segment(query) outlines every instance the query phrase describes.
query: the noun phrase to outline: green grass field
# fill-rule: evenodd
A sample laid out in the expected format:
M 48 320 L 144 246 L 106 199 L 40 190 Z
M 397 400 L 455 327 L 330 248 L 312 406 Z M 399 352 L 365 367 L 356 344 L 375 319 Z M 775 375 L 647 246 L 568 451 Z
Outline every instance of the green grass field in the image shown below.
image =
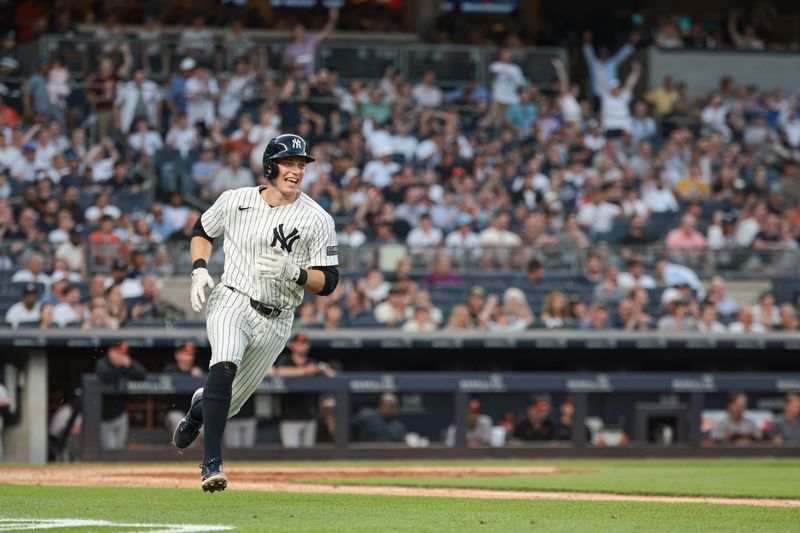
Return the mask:
M 800 520 L 800 508 L 775 508 L 712 504 L 557 501 L 485 500 L 461 498 L 280 493 L 237 490 L 235 476 L 231 477 L 231 489 L 223 493 L 205 494 L 198 489 L 82 488 L 2 485 L 3 470 L 0 466 L 0 531 L 7 531 L 19 519 L 70 519 L 106 521 L 52 529 L 48 531 L 198 531 L 209 529 L 164 527 L 165 524 L 223 525 L 239 531 L 345 532 L 422 531 L 494 532 L 539 531 L 797 531 Z M 338 480 L 334 483 L 390 484 L 511 489 L 592 491 L 639 494 L 668 494 L 797 498 L 800 494 L 800 460 L 633 460 L 534 462 L 421 462 L 414 465 L 497 465 L 556 466 L 569 470 L 565 473 L 545 476 L 505 476 L 501 477 Z M 408 463 L 369 463 L 369 465 L 408 465 Z M 322 463 L 330 467 L 346 463 Z

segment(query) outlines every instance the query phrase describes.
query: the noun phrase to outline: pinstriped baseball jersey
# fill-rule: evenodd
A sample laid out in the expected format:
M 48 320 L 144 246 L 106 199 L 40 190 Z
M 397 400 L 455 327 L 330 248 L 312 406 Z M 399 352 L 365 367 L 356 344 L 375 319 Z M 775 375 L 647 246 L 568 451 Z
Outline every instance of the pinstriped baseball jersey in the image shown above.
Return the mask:
M 268 205 L 261 196 L 262 187 L 249 187 L 224 192 L 201 217 L 202 228 L 211 237 L 224 236 L 224 270 L 221 283 L 212 290 L 206 306 L 207 332 L 212 351 L 210 366 L 223 362 L 232 362 L 239 368 L 233 382 L 229 417 L 234 416 L 254 391 L 285 346 L 291 332 L 294 309 L 302 302 L 303 288 L 294 282 L 266 278 L 259 275 L 255 267 L 257 257 L 274 247 L 281 247 L 300 268 L 338 265 L 338 252 L 333 218 L 312 199 L 303 193 L 292 203 L 275 207 Z M 251 307 L 250 298 L 272 307 L 282 309 L 280 316 L 266 317 Z
M 259 275 L 256 269 L 256 258 L 273 247 L 280 247 L 290 256 L 295 264 L 303 268 L 338 265 L 338 251 L 334 221 L 315 201 L 303 193 L 292 203 L 275 207 L 269 206 L 260 193 L 263 187 L 249 187 L 224 192 L 218 199 L 201 217 L 203 228 L 210 237 L 224 236 L 224 271 L 222 275 L 222 283 L 233 287 L 242 293 L 270 306 L 285 309 L 294 309 L 302 302 L 303 288 L 295 283 L 265 278 Z

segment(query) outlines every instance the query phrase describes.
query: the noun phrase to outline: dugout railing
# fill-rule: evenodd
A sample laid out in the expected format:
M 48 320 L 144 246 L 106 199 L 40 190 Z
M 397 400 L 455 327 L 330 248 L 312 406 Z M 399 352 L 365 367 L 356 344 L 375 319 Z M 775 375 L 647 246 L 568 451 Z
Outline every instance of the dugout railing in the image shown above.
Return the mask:
M 586 455 L 792 455 L 798 452 L 797 446 L 710 446 L 701 426 L 701 415 L 708 406 L 709 395 L 719 396 L 733 390 L 756 394 L 782 395 L 791 392 L 800 392 L 800 373 L 763 374 L 759 373 L 634 373 L 627 374 L 588 373 L 353 373 L 333 377 L 265 378 L 255 393 L 272 395 L 305 393 L 324 394 L 336 398 L 336 428 L 350 428 L 354 395 L 393 393 L 434 393 L 451 395 L 452 419 L 456 429 L 455 445 L 432 444 L 423 448 L 410 448 L 403 444 L 379 444 L 351 442 L 349 430 L 336 431 L 333 444 L 303 449 L 287 449 L 276 446 L 258 445 L 249 449 L 232 450 L 230 456 L 239 459 L 261 459 L 417 457 L 518 457 Z M 658 405 L 641 403 L 643 409 L 676 418 L 678 441 L 672 446 L 649 444 L 643 429 L 643 418 L 636 419 L 630 444 L 616 447 L 592 446 L 587 443 L 587 433 L 574 430 L 570 441 L 515 445 L 511 447 L 468 447 L 466 439 L 467 415 L 470 398 L 477 396 L 516 394 L 570 394 L 574 399 L 574 428 L 585 428 L 590 404 L 613 395 L 620 397 L 644 393 L 669 395 L 682 400 Z M 103 397 L 107 395 L 189 395 L 202 383 L 202 379 L 153 373 L 142 381 L 130 381 L 114 386 L 103 384 L 93 373 L 83 376 L 83 424 L 82 459 L 86 461 L 151 460 L 168 457 L 173 453 L 168 445 L 109 450 L 101 448 L 99 436 Z M 200 450 L 190 449 L 185 452 L 186 458 L 194 458 Z

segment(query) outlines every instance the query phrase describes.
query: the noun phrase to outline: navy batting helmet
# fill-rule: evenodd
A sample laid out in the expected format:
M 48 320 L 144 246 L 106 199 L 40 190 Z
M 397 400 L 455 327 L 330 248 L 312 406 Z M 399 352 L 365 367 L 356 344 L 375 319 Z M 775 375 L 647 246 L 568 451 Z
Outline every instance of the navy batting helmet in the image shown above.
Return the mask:
M 277 177 L 277 166 L 274 162 L 279 159 L 291 157 L 301 157 L 305 159 L 307 163 L 313 162 L 314 158 L 310 157 L 306 151 L 307 143 L 302 137 L 292 134 L 284 134 L 276 137 L 270 141 L 265 150 L 263 156 L 263 175 L 267 180 L 271 180 Z

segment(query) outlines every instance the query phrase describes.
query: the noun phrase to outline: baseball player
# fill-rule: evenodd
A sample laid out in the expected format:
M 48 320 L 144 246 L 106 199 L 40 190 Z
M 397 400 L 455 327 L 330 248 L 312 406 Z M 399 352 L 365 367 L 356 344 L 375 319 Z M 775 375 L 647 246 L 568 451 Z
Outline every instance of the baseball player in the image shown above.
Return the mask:
M 204 458 L 201 467 L 201 487 L 206 492 L 222 491 L 227 487 L 227 477 L 223 471 L 221 443 L 227 419 L 235 415 L 254 391 L 283 349 L 290 335 L 295 308 L 302 302 L 304 289 L 323 295 L 330 294 L 338 284 L 338 249 L 333 218 L 301 190 L 306 164 L 315 161 L 307 153 L 306 141 L 298 135 L 283 134 L 270 141 L 263 154 L 263 168 L 267 186 L 241 188 L 224 192 L 200 218 L 194 228 L 190 248 L 193 265 L 191 288 L 191 302 L 194 310 L 199 313 L 205 301 L 205 287 L 212 288 L 206 307 L 207 334 L 213 351 L 204 387 L 193 393 L 190 409 L 173 433 L 173 445 L 182 449 L 190 445 L 204 427 Z M 224 235 L 224 271 L 216 288 L 207 268 L 214 238 Z

